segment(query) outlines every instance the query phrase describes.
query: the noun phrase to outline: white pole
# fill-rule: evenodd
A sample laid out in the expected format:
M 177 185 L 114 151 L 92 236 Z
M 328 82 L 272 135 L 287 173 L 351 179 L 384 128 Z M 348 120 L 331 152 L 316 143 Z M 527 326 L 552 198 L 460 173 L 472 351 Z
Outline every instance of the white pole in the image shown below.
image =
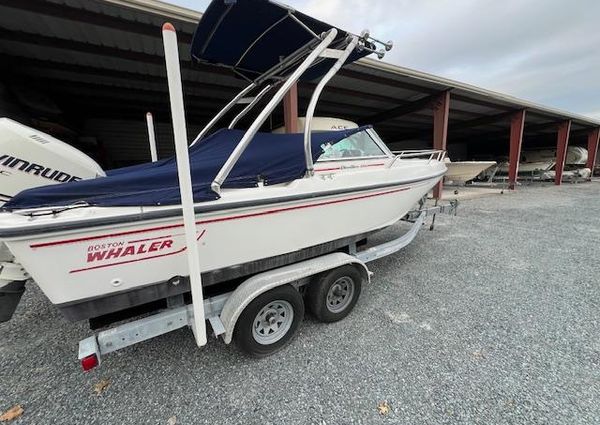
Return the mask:
M 174 134 L 180 191 L 181 197 L 190 280 L 194 318 L 193 328 L 197 346 L 203 346 L 207 343 L 201 276 L 200 260 L 196 235 L 196 228 L 193 197 L 185 117 L 176 31 L 172 24 L 166 22 L 162 28 L 171 108 Z
M 155 135 L 155 131 L 152 114 L 149 111 L 146 115 L 147 124 L 149 141 L 151 157 L 152 162 L 156 162 L 158 159 L 156 140 Z

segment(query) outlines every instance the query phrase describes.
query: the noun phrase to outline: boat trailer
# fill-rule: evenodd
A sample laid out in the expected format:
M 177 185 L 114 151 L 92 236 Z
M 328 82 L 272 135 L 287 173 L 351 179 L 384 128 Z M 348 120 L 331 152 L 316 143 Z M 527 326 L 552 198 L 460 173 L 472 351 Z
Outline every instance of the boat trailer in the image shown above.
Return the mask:
M 347 252 L 335 252 L 257 274 L 247 279 L 231 292 L 203 299 L 204 317 L 200 323 L 209 322 L 215 337 L 221 337 L 227 345 L 233 340 L 237 322 L 249 305 L 260 296 L 283 286 L 291 286 L 299 294 L 306 291 L 308 285 L 325 274 L 342 270 L 349 266 L 360 273 L 363 282 L 369 282 L 373 273 L 369 270 L 367 263 L 398 252 L 413 241 L 429 216 L 435 219 L 436 214 L 446 214 L 457 215 L 458 200 L 446 204 L 428 207 L 421 201 L 420 208 L 409 212 L 401 221 L 413 223 L 408 231 L 392 240 L 370 247 L 362 249 L 354 242 L 347 247 Z M 100 332 L 80 341 L 78 357 L 84 370 L 87 371 L 99 365 L 104 355 L 187 326 L 196 334 L 196 323 L 194 298 L 191 304 L 184 305 L 182 297 L 174 297 L 169 303 L 169 308 L 150 316 L 119 325 Z M 358 297 L 358 293 L 351 305 L 347 305 L 340 319 L 349 313 Z M 250 351 L 251 355 L 262 357 L 263 354 Z
M 304 316 L 305 305 L 321 322 L 336 322 L 348 315 L 358 300 L 363 282 L 370 282 L 371 273 L 366 263 L 399 251 L 413 241 L 427 216 L 456 211 L 457 203 L 429 208 L 424 208 L 425 200 L 421 201 L 417 210 L 406 215 L 403 219 L 413 223 L 411 229 L 405 234 L 391 241 L 366 249 L 360 249 L 356 241 L 347 246 L 346 252 L 334 252 L 253 275 L 230 292 L 211 297 L 204 297 L 196 238 L 195 214 L 188 154 L 188 146 L 176 31 L 170 23 L 163 24 L 163 39 L 176 151 L 176 155 L 186 243 L 191 295 L 191 302 L 187 303 L 182 295 L 167 298 L 167 308 L 150 316 L 131 321 L 100 332 L 81 341 L 79 345 L 79 359 L 84 370 L 89 370 L 99 365 L 103 355 L 187 326 L 191 328 L 198 348 L 207 344 L 206 323 L 208 319 L 215 337 L 221 336 L 227 345 L 234 339 L 241 350 L 255 357 L 263 357 L 278 351 L 290 342 Z M 310 53 L 299 68 L 289 77 L 250 128 L 236 149 L 236 158 L 255 133 L 275 105 L 312 62 L 321 56 L 337 58 L 335 64 L 315 91 L 307 112 L 307 124 L 305 128 L 305 149 L 310 146 L 310 123 L 316 102 L 324 85 L 339 69 L 357 45 L 359 38 L 355 35 L 345 50 L 326 49 L 338 33 L 335 28 L 320 37 L 318 46 Z M 227 161 L 213 182 L 213 190 L 218 193 L 233 164 Z M 406 155 L 429 155 L 430 160 L 445 152 L 431 150 Z M 308 172 L 312 172 L 313 166 L 309 148 L 306 152 Z M 366 33 L 361 37 L 370 38 Z

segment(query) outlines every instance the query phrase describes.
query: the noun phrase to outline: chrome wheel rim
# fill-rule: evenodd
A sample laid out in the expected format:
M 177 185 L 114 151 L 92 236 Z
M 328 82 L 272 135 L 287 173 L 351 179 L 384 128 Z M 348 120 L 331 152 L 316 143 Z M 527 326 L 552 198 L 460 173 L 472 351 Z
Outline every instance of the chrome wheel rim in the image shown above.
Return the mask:
M 333 313 L 338 313 L 346 309 L 353 299 L 355 288 L 354 281 L 347 275 L 336 280 L 330 288 L 327 294 L 326 306 L 329 311 Z
M 256 316 L 253 322 L 253 336 L 256 342 L 262 345 L 267 345 L 272 344 L 282 339 L 287 333 L 291 327 L 294 316 L 294 311 L 292 306 L 289 302 L 282 300 L 277 300 L 271 302 L 262 308 Z

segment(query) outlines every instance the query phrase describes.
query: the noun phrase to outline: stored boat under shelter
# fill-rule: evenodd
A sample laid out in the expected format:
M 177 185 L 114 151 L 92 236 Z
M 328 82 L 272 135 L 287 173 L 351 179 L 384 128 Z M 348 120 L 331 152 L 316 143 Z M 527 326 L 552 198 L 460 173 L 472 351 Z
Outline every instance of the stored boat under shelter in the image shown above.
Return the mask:
M 46 132 L 87 152 L 107 169 L 135 164 L 149 160 L 145 118 L 147 112 L 154 114 L 160 158 L 172 155 L 173 145 L 160 28 L 167 19 L 174 23 L 179 35 L 185 102 L 190 138 L 246 84 L 229 70 L 193 63 L 189 54 L 194 28 L 202 14 L 187 9 L 152 0 L 4 0 L 0 6 L 0 114 Z M 598 145 L 600 121 L 538 105 L 469 85 L 370 59 L 362 59 L 341 70 L 324 92 L 316 114 L 347 119 L 362 124 L 372 124 L 392 149 L 447 149 L 452 160 L 484 160 L 503 155 L 517 165 L 521 150 L 539 147 L 557 148 L 555 183 L 560 185 L 567 145 L 586 147 L 590 153 L 586 166 L 593 169 Z M 285 125 L 288 132 L 297 132 L 297 119 L 306 109 L 314 83 L 301 81 L 286 99 L 284 107 L 274 111 L 265 126 L 266 131 Z M 518 172 L 515 166 L 509 169 L 509 185 L 514 188 Z
M 3 337 L 1 373 L 8 378 L 0 393 L 0 420 L 22 423 L 95 421 L 133 423 L 316 423 L 377 422 L 440 423 L 553 421 L 582 424 L 600 413 L 595 398 L 595 323 L 598 267 L 593 249 L 600 217 L 586 212 L 600 206 L 597 179 L 592 178 L 600 136 L 599 121 L 382 62 L 393 43 L 327 23 L 275 0 L 212 0 L 202 14 L 154 0 L 4 0 L 0 6 L 0 327 Z M 455 187 L 464 183 L 466 192 L 509 194 L 466 201 Z M 224 354 L 231 344 L 247 357 Z M 85 374 L 75 374 L 75 354 Z M 284 382 L 283 391 L 274 389 L 273 382 Z M 587 183 L 560 186 L 563 181 Z
M 3 175 L 4 191 L 10 195 L 0 214 L 0 239 L 3 243 L 1 322 L 11 320 L 28 281 L 34 280 L 52 302 L 72 321 L 88 319 L 93 328 L 133 319 L 80 341 L 79 358 L 85 371 L 98 366 L 103 355 L 189 325 L 199 347 L 206 345 L 206 319 L 227 344 L 233 340 L 249 354 L 259 358 L 275 352 L 291 341 L 304 315 L 305 302 L 315 316 L 328 323 L 343 319 L 357 303 L 362 283 L 371 279 L 367 263 L 399 251 L 413 241 L 426 215 L 454 211 L 456 203 L 425 208 L 425 196 L 441 181 L 446 170 L 444 150 L 391 152 L 371 126 L 320 131 L 311 127 L 315 109 L 324 88 L 342 67 L 374 53 L 381 59 L 393 46 L 373 38 L 367 30 L 357 35 L 318 20 L 279 3 L 262 0 L 243 0 L 233 3 L 213 0 L 196 27 L 190 54 L 199 64 L 226 67 L 249 83 L 207 123 L 190 145 L 188 140 L 176 28 L 169 22 L 161 26 L 176 153 L 175 157 L 157 160 L 152 121 L 147 120 L 153 162 L 100 172 L 95 161 L 60 140 L 3 117 L 0 122 L 6 133 L 2 140 L 10 166 L 24 154 L 24 147 L 37 152 L 41 162 L 53 160 L 77 177 L 64 185 L 48 185 L 43 167 L 27 163 Z M 305 78 L 317 82 L 307 109 L 303 133 L 259 132 L 294 85 Z M 402 220 L 413 223 L 409 231 L 387 242 L 369 247 L 365 238 Z M 227 128 L 210 132 L 215 125 L 237 104 L 243 107 Z M 245 131 L 236 130 L 235 125 L 258 104 L 261 109 Z M 206 272 L 215 286 L 213 295 L 204 296 Z M 259 101 L 271 88 L 274 92 L 264 106 Z M 250 24 L 240 25 L 253 12 L 258 18 Z M 222 49 L 236 32 L 235 44 Z M 92 174 L 92 178 L 79 177 L 80 170 Z

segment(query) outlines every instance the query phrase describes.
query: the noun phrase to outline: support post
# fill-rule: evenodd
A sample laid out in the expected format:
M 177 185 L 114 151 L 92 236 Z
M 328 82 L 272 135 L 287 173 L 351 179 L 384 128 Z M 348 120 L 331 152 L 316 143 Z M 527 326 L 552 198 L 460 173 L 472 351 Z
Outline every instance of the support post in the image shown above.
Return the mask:
M 158 159 L 157 148 L 156 143 L 154 123 L 152 114 L 149 111 L 146 115 L 149 141 L 151 157 L 151 162 L 156 162 Z
M 311 177 L 314 173 L 314 163 L 312 155 L 312 147 L 311 143 L 312 139 L 312 123 L 316 107 L 322 92 L 325 87 L 340 69 L 358 45 L 359 40 L 357 36 L 353 36 L 351 40 L 343 51 L 339 52 L 339 56 L 336 61 L 326 74 L 322 78 L 317 85 L 309 102 L 306 112 L 303 132 L 304 134 L 304 147 L 306 166 L 306 175 Z
M 292 86 L 285 96 L 283 101 L 284 111 L 285 133 L 298 133 L 298 87 L 296 82 Z
M 591 171 L 591 177 L 593 176 L 594 168 L 595 167 L 598 150 L 600 139 L 600 127 L 590 131 L 588 134 L 588 158 L 586 168 L 589 168 Z
M 197 241 L 193 194 L 187 136 L 183 97 L 177 39 L 175 29 L 171 23 L 165 23 L 162 29 L 171 109 L 175 142 L 179 184 L 183 216 L 187 256 L 188 263 L 194 320 L 193 325 L 193 331 L 197 346 L 203 346 L 207 342 L 199 250 Z
M 562 177 L 566 158 L 569 139 L 571 124 L 571 120 L 567 120 L 560 123 L 558 128 L 557 141 L 557 151 L 555 171 L 555 185 L 561 185 L 562 181 Z
M 525 120 L 526 116 L 526 110 L 522 110 L 513 114 L 511 118 L 510 125 L 509 159 L 509 190 L 515 190 L 518 177 L 518 170 L 519 166 Z
M 433 104 L 433 148 L 437 150 L 446 150 L 448 129 L 450 95 L 450 91 L 446 91 L 439 96 L 437 100 Z M 443 180 L 442 180 L 433 188 L 433 197 L 436 199 L 441 199 L 443 187 Z
M 311 66 L 335 39 L 338 33 L 337 28 L 332 28 L 323 34 L 321 42 L 307 55 L 299 66 L 286 78 L 277 91 L 248 128 L 239 142 L 219 171 L 211 184 L 211 188 L 216 194 L 220 195 L 222 185 L 246 148 L 277 105 L 281 103 L 284 97 L 297 82 L 305 71 Z

